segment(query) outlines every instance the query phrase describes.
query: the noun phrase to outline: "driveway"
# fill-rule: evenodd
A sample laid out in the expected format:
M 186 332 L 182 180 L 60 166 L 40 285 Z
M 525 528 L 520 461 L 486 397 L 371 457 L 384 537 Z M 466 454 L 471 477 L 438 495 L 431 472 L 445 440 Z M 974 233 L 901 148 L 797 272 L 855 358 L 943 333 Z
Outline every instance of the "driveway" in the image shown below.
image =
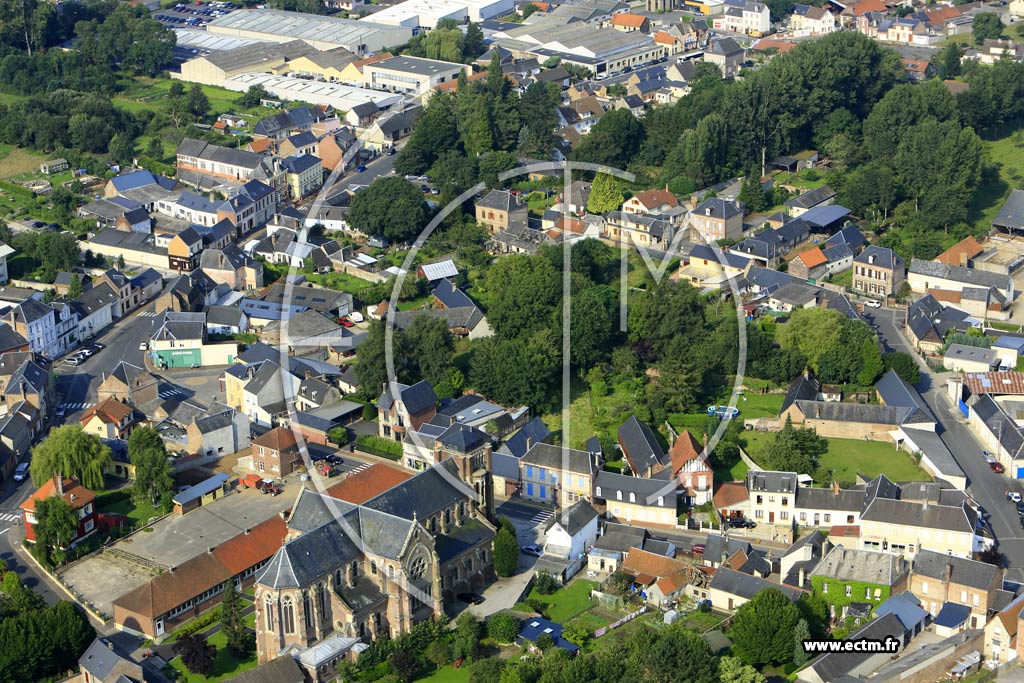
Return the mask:
M 879 309 L 873 312 L 873 319 L 878 325 L 886 350 L 908 353 L 916 359 L 922 371 L 922 379 L 917 388 L 941 425 L 940 437 L 968 477 L 967 493 L 988 512 L 991 528 L 998 541 L 1000 551 L 1006 556 L 1008 565 L 1007 578 L 1024 581 L 1024 534 L 1013 504 L 1006 500 L 1006 492 L 1011 489 L 1024 492 L 1020 484 L 992 471 L 981 455 L 983 447 L 967 426 L 966 420 L 948 398 L 945 391 L 945 383 L 954 373 L 933 373 L 908 343 L 900 330 L 905 317 L 903 310 Z

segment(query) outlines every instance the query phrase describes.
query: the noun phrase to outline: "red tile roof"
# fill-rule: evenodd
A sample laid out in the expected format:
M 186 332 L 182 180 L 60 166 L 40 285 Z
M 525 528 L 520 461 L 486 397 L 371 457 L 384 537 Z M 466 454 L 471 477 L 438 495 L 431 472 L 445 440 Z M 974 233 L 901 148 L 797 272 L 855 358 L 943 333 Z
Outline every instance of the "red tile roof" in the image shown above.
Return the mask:
M 949 265 L 962 266 L 966 266 L 966 260 L 972 259 L 982 253 L 984 249 L 978 241 L 972 236 L 968 236 L 948 249 L 937 257 L 935 261 Z
M 220 561 L 212 553 L 204 553 L 175 568 L 154 577 L 148 582 L 114 600 L 113 605 L 148 618 L 156 618 L 226 581 L 232 576 Z
M 674 575 L 685 569 L 687 563 L 683 561 L 635 548 L 629 551 L 625 560 L 622 565 L 623 570 L 634 575 L 645 574 L 659 578 Z
M 640 29 L 646 20 L 646 17 L 640 15 L 629 13 L 617 13 L 612 18 L 612 25 L 634 28 Z
M 740 503 L 745 503 L 750 499 L 744 482 L 726 482 L 721 484 L 715 493 L 713 499 L 715 507 L 721 509 L 728 509 Z
M 700 458 L 703 447 L 688 431 L 683 430 L 671 447 L 669 454 L 673 467 L 673 473 L 677 473 L 686 464 L 692 460 Z
M 647 208 L 654 208 L 666 204 L 672 207 L 678 206 L 678 201 L 674 194 L 667 190 L 651 189 L 637 193 L 634 197 L 636 199 Z
M 80 509 L 95 499 L 96 494 L 83 486 L 74 478 L 63 478 L 63 499 L 74 509 Z M 49 498 L 58 494 L 57 487 L 57 477 L 55 476 L 46 482 L 21 504 L 21 509 L 30 512 L 35 510 L 35 506 L 37 501 Z
M 124 419 L 132 414 L 132 409 L 127 405 L 112 397 L 110 397 L 99 403 L 94 405 L 86 411 L 80 419 L 80 422 L 84 427 L 94 415 L 107 424 L 120 424 Z
M 654 42 L 660 44 L 664 44 L 671 45 L 676 43 L 676 37 L 664 31 L 658 31 L 653 38 Z
M 790 51 L 796 47 L 796 43 L 788 41 L 783 41 L 763 38 L 756 41 L 750 48 L 755 51 L 766 51 L 774 49 L 780 54 L 784 54 Z
M 963 374 L 964 384 L 973 395 L 987 394 L 1000 395 L 1024 395 L 1024 372 L 1014 371 L 996 373 L 986 372 L 972 372 Z
M 412 474 L 387 465 L 377 463 L 358 473 L 349 475 L 342 481 L 328 488 L 326 493 L 330 496 L 354 504 L 361 504 L 411 478 Z
M 297 444 L 295 433 L 289 428 L 281 427 L 277 427 L 252 440 L 253 446 L 259 446 L 280 452 L 296 448 Z
M 803 263 L 806 267 L 811 268 L 827 263 L 828 260 L 819 247 L 815 247 L 803 252 L 797 256 Z
M 287 533 L 287 524 L 278 514 L 253 527 L 248 533 L 240 534 L 226 541 L 214 549 L 214 555 L 231 575 L 238 575 L 256 564 L 270 558 L 281 546 Z

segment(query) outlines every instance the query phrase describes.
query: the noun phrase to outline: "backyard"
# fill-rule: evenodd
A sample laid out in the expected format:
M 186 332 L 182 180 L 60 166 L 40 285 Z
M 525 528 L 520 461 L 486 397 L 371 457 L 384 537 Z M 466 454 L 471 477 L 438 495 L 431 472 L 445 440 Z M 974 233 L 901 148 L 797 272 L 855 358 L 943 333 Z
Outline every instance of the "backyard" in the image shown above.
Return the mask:
M 125 515 L 128 519 L 131 526 L 136 528 L 148 523 L 151 518 L 162 516 L 161 512 L 153 505 L 147 502 L 137 504 L 132 498 L 130 486 L 119 489 L 102 491 L 97 494 L 96 501 L 97 510 L 102 513 L 117 513 Z
M 969 220 L 976 229 L 976 235 L 989 231 L 993 219 L 999 211 L 1011 188 L 1020 187 L 1024 176 L 1024 129 L 1017 129 L 998 139 L 983 141 L 983 158 L 998 165 L 999 169 L 999 182 L 982 183 L 976 191 L 969 210 Z
M 232 677 L 256 666 L 257 660 L 255 650 L 244 658 L 238 658 L 228 650 L 226 636 L 219 630 L 207 639 L 208 644 L 216 646 L 217 650 L 214 660 L 212 670 L 208 676 L 190 673 L 184 665 L 180 657 L 176 657 L 170 661 L 169 666 L 176 670 L 177 674 L 176 680 L 188 683 L 211 683 Z M 244 617 L 244 622 L 250 629 L 255 626 L 255 614 L 251 612 Z
M 585 382 L 574 377 L 571 385 L 570 406 L 570 420 L 571 432 L 568 439 L 568 445 L 572 448 L 584 448 L 586 440 L 596 434 L 615 434 L 618 427 L 631 413 L 632 407 L 638 399 L 632 392 L 628 384 L 620 384 L 610 388 L 609 394 L 599 396 L 589 390 Z M 560 411 L 541 416 L 551 431 L 561 433 L 562 417 Z
M 594 603 L 590 597 L 591 591 L 599 586 L 593 581 L 579 579 L 549 595 L 543 595 L 534 588 L 527 597 L 527 603 L 532 600 L 538 601 L 542 607 L 545 615 L 551 620 L 557 623 L 564 624 L 573 618 L 592 607 Z M 520 603 L 515 608 L 528 613 L 533 611 L 529 604 Z
M 915 464 L 907 453 L 897 450 L 893 444 L 881 442 L 846 439 L 828 438 L 828 450 L 819 463 L 824 470 L 831 470 L 836 481 L 845 486 L 854 485 L 858 473 L 870 478 L 882 474 L 895 481 L 931 480 L 929 476 Z M 759 456 L 774 436 L 770 433 L 747 431 L 740 438 L 746 442 L 745 450 L 755 462 L 759 462 Z

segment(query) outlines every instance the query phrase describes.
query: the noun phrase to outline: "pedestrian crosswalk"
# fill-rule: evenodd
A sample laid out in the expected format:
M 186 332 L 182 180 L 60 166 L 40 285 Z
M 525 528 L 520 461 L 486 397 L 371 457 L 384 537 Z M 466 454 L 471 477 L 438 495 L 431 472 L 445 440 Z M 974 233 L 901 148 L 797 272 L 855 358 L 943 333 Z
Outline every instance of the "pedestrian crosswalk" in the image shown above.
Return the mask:
M 363 463 L 348 472 L 349 475 L 354 475 L 359 473 L 365 470 L 370 467 L 370 464 Z
M 178 389 L 166 389 L 159 392 L 159 397 L 163 399 L 176 398 L 187 398 L 188 394 L 184 390 Z
M 140 313 L 138 317 L 150 318 L 154 317 L 158 316 L 157 315 L 156 311 L 147 311 Z
M 81 402 L 76 403 L 65 403 L 60 406 L 64 409 L 65 413 L 72 413 L 85 408 L 90 403 Z
M 21 517 L 15 513 L 0 512 L 0 523 L 12 523 L 20 521 Z
M 530 518 L 530 523 L 534 525 L 539 526 L 547 522 L 551 517 L 553 513 L 549 510 L 540 510 Z

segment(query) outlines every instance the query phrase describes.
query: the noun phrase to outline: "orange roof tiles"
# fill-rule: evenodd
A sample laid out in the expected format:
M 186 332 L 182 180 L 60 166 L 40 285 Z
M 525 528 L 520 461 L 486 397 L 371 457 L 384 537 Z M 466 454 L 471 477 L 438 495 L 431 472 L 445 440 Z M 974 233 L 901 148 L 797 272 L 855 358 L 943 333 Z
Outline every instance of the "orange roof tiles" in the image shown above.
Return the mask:
M 856 16 L 860 16 L 868 12 L 884 12 L 888 9 L 884 2 L 880 0 L 859 0 L 858 2 L 850 7 L 849 8 Z
M 326 492 L 329 496 L 354 504 L 361 504 L 411 478 L 411 474 L 393 467 L 378 463 L 356 474 L 349 475 L 342 481 L 328 488 Z
M 928 293 L 932 295 L 936 300 L 951 303 L 960 303 L 962 296 L 962 292 L 958 291 L 937 289 L 929 289 Z
M 81 485 L 77 479 L 65 477 L 63 481 L 63 499 L 74 509 L 80 509 L 94 500 L 96 496 L 94 492 Z M 57 486 L 57 475 L 46 482 L 21 504 L 20 509 L 31 512 L 35 510 L 36 502 L 58 495 Z
M 917 73 L 924 73 L 931 64 L 927 61 L 916 60 L 910 59 L 900 59 L 906 71 Z
M 671 45 L 676 43 L 676 37 L 664 31 L 658 31 L 653 38 L 654 42 L 658 44 L 662 44 Z
M 132 414 L 132 409 L 111 396 L 100 403 L 96 404 L 86 411 L 80 419 L 81 424 L 84 425 L 94 416 L 109 424 L 118 424 Z
M 443 82 L 436 85 L 433 89 L 442 92 L 457 92 L 459 80 L 454 78 L 454 80 Z M 467 82 L 472 82 L 484 79 L 488 76 L 488 71 L 482 71 L 477 73 L 472 74 L 467 77 Z M 514 81 L 510 74 L 506 74 L 506 78 Z
M 819 247 L 815 247 L 798 255 L 798 257 L 809 269 L 827 263 L 828 260 Z
M 616 26 L 620 26 L 640 29 L 646 20 L 646 17 L 639 15 L 625 12 L 616 14 L 612 18 L 612 24 Z
M 683 430 L 671 447 L 669 454 L 673 467 L 673 472 L 678 472 L 687 463 L 700 457 L 704 447 L 687 431 Z
M 258 563 L 269 558 L 279 549 L 287 534 L 287 524 L 278 514 L 253 527 L 248 533 L 240 534 L 226 541 L 214 549 L 213 554 L 231 575 L 237 575 Z
M 253 445 L 271 449 L 279 452 L 291 449 L 297 447 L 297 442 L 295 434 L 290 428 L 277 427 L 252 440 Z
M 845 538 L 860 538 L 860 527 L 856 525 L 837 525 L 831 527 L 828 534 L 830 537 Z
M 1013 371 L 995 373 L 989 372 L 971 372 L 963 374 L 963 383 L 973 395 L 987 394 L 1000 395 L 1024 395 L 1024 372 Z
M 937 7 L 933 9 L 924 10 L 929 22 L 934 23 L 941 23 L 961 16 L 961 10 L 956 7 L 949 6 L 945 7 Z
M 720 485 L 713 498 L 714 504 L 718 509 L 727 509 L 741 503 L 746 503 L 749 499 L 748 493 L 744 482 L 725 482 Z
M 668 595 L 677 591 L 687 585 L 687 572 L 681 572 L 661 579 L 656 584 L 663 595 Z
M 686 565 L 684 561 L 634 548 L 629 551 L 625 560 L 622 565 L 622 569 L 635 575 L 645 574 L 657 577 L 671 576 L 685 569 Z
M 973 259 L 985 250 L 978 241 L 972 236 L 968 236 L 935 258 L 935 261 L 949 265 L 962 266 L 967 266 L 967 260 Z
M 150 618 L 158 617 L 226 581 L 232 576 L 224 566 L 213 554 L 203 553 L 175 568 L 154 577 L 148 582 L 114 600 L 114 606 Z
M 667 204 L 672 207 L 678 206 L 678 200 L 669 190 L 650 189 L 638 193 L 633 197 L 647 208 L 652 208 Z
M 769 39 L 759 39 L 750 48 L 755 51 L 766 51 L 774 49 L 780 54 L 784 54 L 790 51 L 796 47 L 796 43 L 788 41 L 784 41 Z
M 270 150 L 273 141 L 269 138 L 259 138 L 251 141 L 248 145 L 251 152 L 258 153 L 262 153 Z

